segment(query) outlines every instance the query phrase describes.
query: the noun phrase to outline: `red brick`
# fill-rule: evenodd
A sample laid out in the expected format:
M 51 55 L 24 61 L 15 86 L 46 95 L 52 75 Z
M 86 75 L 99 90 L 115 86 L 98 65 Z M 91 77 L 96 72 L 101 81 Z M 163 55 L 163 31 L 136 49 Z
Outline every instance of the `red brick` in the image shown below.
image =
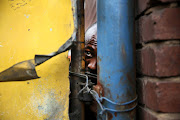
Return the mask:
M 138 19 L 139 31 L 139 42 L 147 42 L 159 40 L 169 40 L 180 39 L 180 8 L 167 8 L 160 10 L 156 11 L 151 14 L 150 15 L 141 17 L 139 21 Z
M 136 0 L 137 13 L 139 14 L 143 12 L 145 10 L 149 8 L 154 6 L 161 5 L 161 3 L 173 2 L 180 1 L 180 0 Z
M 138 103 L 143 104 L 144 105 L 145 103 L 144 100 L 145 102 L 144 98 L 145 94 L 144 96 L 145 92 L 144 93 L 145 89 L 143 85 L 145 83 L 143 82 L 142 81 L 142 80 L 138 78 L 136 81 L 137 85 L 137 89 L 136 87 L 137 91 L 138 97 Z
M 167 113 L 158 113 L 154 111 L 152 111 L 152 110 L 145 107 L 138 106 L 140 107 L 138 107 L 137 116 L 137 120 L 180 120 L 180 113 L 171 114 Z
M 166 45 L 153 45 L 153 44 L 146 47 L 145 47 L 137 52 L 138 56 L 137 61 L 137 68 L 139 73 L 149 76 L 166 77 L 172 76 L 176 76 L 180 75 L 180 45 L 176 44 L 178 45 L 164 44 Z
M 155 111 L 166 112 L 171 113 L 176 112 L 180 112 L 180 77 L 179 77 L 172 79 L 168 78 L 170 79 L 161 80 L 154 78 L 149 78 L 145 77 L 147 78 L 138 79 L 138 88 L 142 90 L 138 90 L 139 96 L 140 101 L 138 101 L 143 103 L 141 104 L 144 104 L 149 108 Z M 139 92 L 142 92 L 142 94 L 140 93 Z

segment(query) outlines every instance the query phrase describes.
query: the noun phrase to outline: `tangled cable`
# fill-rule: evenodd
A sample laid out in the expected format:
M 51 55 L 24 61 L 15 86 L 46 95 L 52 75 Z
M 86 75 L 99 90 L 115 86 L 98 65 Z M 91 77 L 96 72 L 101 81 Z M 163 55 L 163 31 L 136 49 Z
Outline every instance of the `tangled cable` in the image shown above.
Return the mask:
M 121 110 L 117 110 L 104 107 L 103 106 L 101 103 L 104 99 L 105 100 L 110 103 L 114 105 L 121 106 L 128 105 L 136 101 L 137 99 L 137 95 L 133 100 L 123 103 L 120 104 L 112 101 L 105 97 L 99 97 L 98 93 L 94 90 L 93 90 L 88 87 L 89 85 L 88 75 L 84 74 L 77 73 L 69 71 L 71 72 L 68 73 L 75 75 L 79 77 L 85 78 L 86 80 L 85 86 L 78 92 L 78 96 L 80 94 L 85 90 L 93 96 L 93 97 L 96 101 L 100 107 L 101 108 L 101 112 L 99 114 L 102 119 L 103 112 L 104 113 L 106 112 L 106 120 L 108 119 L 108 115 L 106 111 L 114 112 L 126 112 L 131 111 L 136 108 L 137 104 L 137 103 L 132 107 L 128 109 Z M 88 73 L 86 73 L 92 76 L 94 76 L 94 74 Z

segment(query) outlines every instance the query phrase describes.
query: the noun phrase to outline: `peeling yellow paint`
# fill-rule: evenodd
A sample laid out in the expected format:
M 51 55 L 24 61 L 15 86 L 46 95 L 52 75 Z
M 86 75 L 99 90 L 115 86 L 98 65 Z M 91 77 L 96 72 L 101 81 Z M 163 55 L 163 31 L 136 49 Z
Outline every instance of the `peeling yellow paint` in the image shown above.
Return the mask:
M 0 0 L 0 58 L 0 72 L 19 62 L 30 59 L 33 59 L 35 54 L 48 54 L 58 49 L 71 35 L 74 27 L 73 22 L 73 17 L 71 7 L 71 0 Z M 68 119 L 69 89 L 68 70 L 69 66 L 69 62 L 67 59 L 67 52 L 57 56 L 46 62 L 37 67 L 36 68 L 37 74 L 42 78 L 33 80 L 16 82 L 0 82 L 0 120 L 66 120 Z

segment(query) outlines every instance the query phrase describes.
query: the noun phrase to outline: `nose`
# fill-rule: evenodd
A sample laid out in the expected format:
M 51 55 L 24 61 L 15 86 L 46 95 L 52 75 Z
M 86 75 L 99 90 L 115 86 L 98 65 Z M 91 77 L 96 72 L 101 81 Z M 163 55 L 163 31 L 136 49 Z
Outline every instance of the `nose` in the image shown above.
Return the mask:
M 97 68 L 97 61 L 96 60 L 92 60 L 88 65 L 88 68 L 92 70 L 96 70 Z

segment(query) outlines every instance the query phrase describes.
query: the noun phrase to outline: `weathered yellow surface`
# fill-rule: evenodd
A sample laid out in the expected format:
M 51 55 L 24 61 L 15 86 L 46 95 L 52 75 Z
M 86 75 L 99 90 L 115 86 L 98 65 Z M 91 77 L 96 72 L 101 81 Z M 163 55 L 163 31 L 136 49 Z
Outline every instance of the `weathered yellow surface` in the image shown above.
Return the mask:
M 57 50 L 71 35 L 73 31 L 73 19 L 71 7 L 71 0 L 0 0 L 0 72 L 6 69 L 19 62 L 30 59 L 33 59 L 35 54 L 48 54 Z M 69 89 L 69 84 L 68 73 L 69 63 L 67 57 L 67 53 L 63 53 L 36 67 L 37 73 L 41 78 L 33 80 L 26 81 L 10 82 L 0 82 L 0 120 L 64 120 L 68 119 Z

